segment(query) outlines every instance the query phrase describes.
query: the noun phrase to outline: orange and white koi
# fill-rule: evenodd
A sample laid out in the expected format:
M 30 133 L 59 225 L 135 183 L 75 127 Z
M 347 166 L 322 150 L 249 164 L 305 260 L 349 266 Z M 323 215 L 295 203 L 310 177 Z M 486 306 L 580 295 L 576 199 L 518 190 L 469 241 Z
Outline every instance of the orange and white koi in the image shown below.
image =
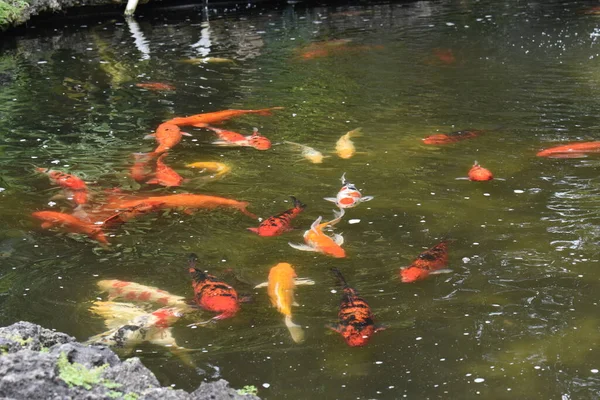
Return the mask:
M 283 262 L 278 264 L 270 269 L 268 281 L 254 287 L 257 288 L 267 287 L 269 297 L 272 304 L 285 318 L 285 324 L 289 331 L 295 343 L 300 343 L 304 341 L 304 332 L 301 326 L 293 323 L 291 305 L 297 305 L 294 300 L 294 290 L 296 285 L 314 285 L 314 281 L 304 278 L 298 278 L 292 266 L 288 263 Z
M 36 168 L 37 171 L 46 174 L 50 178 L 51 182 L 73 193 L 73 200 L 76 204 L 81 205 L 87 203 L 88 197 L 87 184 L 81 179 L 76 176 L 59 171 L 53 170 L 46 168 Z
M 287 231 L 291 230 L 291 220 L 303 211 L 307 206 L 293 196 L 290 196 L 294 207 L 274 216 L 269 217 L 260 224 L 258 228 L 246 228 L 260 236 L 277 236 Z
M 213 177 L 216 178 L 220 177 L 230 172 L 231 168 L 226 164 L 218 162 L 197 162 L 191 163 L 186 165 L 186 167 L 193 168 L 197 168 L 202 170 L 200 172 L 209 171 L 214 173 Z
M 235 117 L 247 114 L 256 114 L 264 116 L 271 116 L 273 110 L 280 110 L 284 107 L 271 107 L 271 108 L 252 110 L 246 110 L 232 109 L 208 113 L 198 114 L 186 117 L 180 117 L 174 118 L 166 122 L 167 123 L 182 126 L 189 126 L 218 123 Z
M 268 150 L 271 146 L 270 140 L 259 133 L 257 128 L 253 128 L 253 135 L 244 136 L 236 132 L 221 129 L 210 126 L 205 126 L 205 128 L 211 130 L 217 134 L 221 140 L 214 141 L 213 144 L 220 146 L 235 146 L 252 147 L 258 150 Z
M 487 169 L 480 166 L 476 160 L 473 166 L 470 170 L 469 169 L 468 176 L 469 180 L 474 181 L 488 181 L 493 179 L 494 178 L 492 172 Z
M 301 155 L 306 159 L 315 164 L 322 163 L 324 158 L 323 154 L 317 150 L 311 147 L 297 143 L 288 141 L 283 142 L 289 144 L 302 148 L 302 152 Z
M 305 232 L 304 235 L 305 245 L 299 244 L 287 243 L 292 247 L 298 250 L 305 251 L 319 252 L 328 255 L 338 258 L 344 258 L 346 255 L 345 250 L 341 247 L 344 242 L 343 236 L 340 234 L 333 234 L 333 237 L 328 236 L 322 231 L 327 227 L 333 226 L 341 220 L 345 213 L 344 209 L 340 209 L 340 212 L 334 211 L 335 218 L 329 221 L 321 223 L 323 217 L 319 216 L 313 223 L 310 229 Z
M 337 325 L 329 326 L 329 328 L 340 334 L 348 345 L 352 347 L 357 347 L 366 345 L 374 333 L 385 329 L 385 327 L 376 327 L 374 323 L 374 316 L 370 307 L 364 299 L 360 297 L 355 289 L 349 286 L 342 274 L 337 268 L 332 268 L 331 271 L 339 280 L 343 288 L 343 296 L 340 305 L 338 316 L 339 321 Z
M 155 134 L 146 135 L 144 138 L 149 139 L 155 138 L 159 145 L 154 151 L 154 154 L 160 154 L 164 152 L 169 150 L 180 142 L 182 138 L 182 135 L 187 136 L 192 136 L 191 134 L 181 131 L 178 125 L 168 123 L 164 123 L 159 125 L 157 129 Z
M 163 159 L 168 155 L 164 152 L 157 160 L 156 164 L 155 177 L 145 183 L 152 184 L 157 184 L 168 187 L 180 186 L 184 180 L 177 172 L 164 163 Z
M 547 149 L 541 151 L 536 154 L 539 157 L 564 158 L 577 158 L 586 157 L 587 154 L 592 153 L 600 153 L 600 141 L 593 141 L 595 142 L 590 142 L 572 143 L 565 145 L 554 147 Z
M 32 216 L 45 222 L 40 225 L 44 229 L 48 229 L 54 227 L 63 227 L 69 232 L 85 234 L 92 239 L 97 241 L 105 245 L 109 244 L 100 226 L 90 222 L 84 221 L 72 215 L 53 211 L 40 211 L 32 213 Z
M 323 199 L 333 202 L 341 209 L 348 208 L 352 208 L 356 206 L 362 202 L 370 201 L 375 197 L 371 196 L 362 196 L 362 195 L 355 185 L 345 180 L 345 172 L 341 178 L 342 184 L 343 186 L 337 194 L 335 198 L 329 197 Z
M 403 283 L 410 283 L 427 278 L 427 276 L 452 272 L 450 269 L 444 269 L 448 263 L 448 245 L 452 240 L 444 240 L 433 247 L 421 253 L 411 265 L 400 270 L 400 277 Z
M 336 143 L 336 152 L 339 157 L 344 159 L 348 159 L 352 157 L 356 152 L 355 146 L 351 139 L 352 137 L 356 137 L 361 135 L 361 128 L 358 128 L 348 132 L 340 137 Z
M 187 304 L 184 297 L 174 295 L 166 291 L 160 289 L 156 287 L 143 285 L 138 283 L 118 280 L 102 280 L 97 282 L 97 285 L 100 290 L 108 293 L 108 300 L 122 299 L 127 301 L 151 303 L 155 303 L 164 306 L 176 306 L 186 308 Z

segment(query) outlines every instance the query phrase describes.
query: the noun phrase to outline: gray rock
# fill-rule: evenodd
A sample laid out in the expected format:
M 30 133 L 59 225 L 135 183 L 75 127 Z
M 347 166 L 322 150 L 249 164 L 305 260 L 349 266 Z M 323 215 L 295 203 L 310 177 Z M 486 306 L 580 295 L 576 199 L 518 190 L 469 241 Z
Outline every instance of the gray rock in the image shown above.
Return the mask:
M 76 399 L 93 400 L 121 398 L 127 394 L 136 394 L 139 399 L 156 400 L 260 400 L 255 396 L 238 394 L 236 390 L 230 388 L 227 381 L 205 382 L 193 393 L 161 387 L 153 373 L 144 366 L 138 358 L 131 358 L 123 362 L 106 346 L 87 346 L 76 342 L 74 338 L 65 334 L 45 329 L 37 325 L 25 322 L 20 322 L 8 327 L 0 328 L 0 399 Z M 63 353 L 69 363 L 75 363 L 88 370 L 99 368 L 96 379 L 85 383 L 77 382 L 72 378 L 69 385 L 61 376 L 61 370 L 57 363 Z

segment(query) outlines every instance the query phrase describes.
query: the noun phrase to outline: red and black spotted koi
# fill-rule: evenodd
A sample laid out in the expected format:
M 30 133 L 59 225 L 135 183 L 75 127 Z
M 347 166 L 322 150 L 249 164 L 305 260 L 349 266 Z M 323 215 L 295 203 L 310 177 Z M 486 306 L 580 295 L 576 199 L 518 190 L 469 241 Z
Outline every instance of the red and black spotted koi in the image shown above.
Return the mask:
M 208 274 L 196 268 L 198 257 L 194 254 L 190 254 L 189 259 L 189 272 L 192 277 L 192 284 L 194 291 L 194 302 L 200 307 L 208 311 L 220 313 L 210 320 L 218 320 L 233 317 L 238 311 L 240 307 L 239 304 L 238 294 L 235 289 L 226 283 L 217 279 L 215 276 Z
M 337 326 L 330 326 L 329 328 L 341 334 L 348 345 L 352 347 L 357 347 L 366 345 L 374 333 L 385 329 L 385 327 L 376 327 L 374 323 L 374 316 L 367 302 L 361 297 L 360 297 L 355 289 L 349 286 L 341 273 L 337 268 L 330 269 L 343 286 L 343 296 L 340 305 L 340 309 L 338 314 L 339 322 Z
M 290 196 L 293 202 L 294 207 L 274 216 L 269 217 L 260 224 L 258 228 L 247 228 L 248 230 L 257 234 L 260 236 L 277 236 L 292 229 L 291 226 L 291 220 L 303 211 L 307 206 L 293 196 Z
M 449 269 L 443 269 L 448 263 L 448 245 L 452 240 L 444 240 L 433 247 L 421 253 L 413 263 L 409 266 L 400 270 L 400 277 L 403 283 L 409 283 L 424 279 L 431 275 L 447 273 L 452 271 Z

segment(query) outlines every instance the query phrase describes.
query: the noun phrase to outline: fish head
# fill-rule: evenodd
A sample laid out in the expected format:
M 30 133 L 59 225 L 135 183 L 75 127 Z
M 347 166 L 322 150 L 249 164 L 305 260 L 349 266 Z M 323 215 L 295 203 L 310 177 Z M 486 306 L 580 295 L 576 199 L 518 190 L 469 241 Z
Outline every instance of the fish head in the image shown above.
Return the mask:
M 164 123 L 158 126 L 156 134 L 159 135 L 175 135 L 180 134 L 181 130 L 180 130 L 179 126 L 176 125 L 171 123 Z
M 375 327 L 372 325 L 368 325 L 364 327 L 360 327 L 358 328 L 352 325 L 346 325 L 348 326 L 338 328 L 338 331 L 342 336 L 347 344 L 351 347 L 358 347 L 365 346 L 369 341 L 371 337 L 376 331 Z
M 400 270 L 400 277 L 402 282 L 407 283 L 411 283 L 420 280 L 425 279 L 429 274 L 429 270 L 425 269 L 414 266 L 410 266 Z
M 240 307 L 239 302 L 237 296 L 219 295 L 214 296 L 203 296 L 200 300 L 200 306 L 208 311 L 219 312 L 223 314 L 218 319 L 223 319 L 232 317 L 238 312 Z

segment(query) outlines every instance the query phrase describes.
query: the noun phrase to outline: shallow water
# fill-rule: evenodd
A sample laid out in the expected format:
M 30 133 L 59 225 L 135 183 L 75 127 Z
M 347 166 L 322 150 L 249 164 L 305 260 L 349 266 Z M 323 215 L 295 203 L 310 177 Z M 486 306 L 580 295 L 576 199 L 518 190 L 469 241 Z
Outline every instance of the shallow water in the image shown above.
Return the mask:
M 38 28 L 5 44 L 0 57 L 0 200 L 0 257 L 0 325 L 27 320 L 85 339 L 106 329 L 87 309 L 96 298 L 105 298 L 94 286 L 99 279 L 120 279 L 156 286 L 182 296 L 193 296 L 185 265 L 188 252 L 198 253 L 202 267 L 232 283 L 240 293 L 253 296 L 235 318 L 197 329 L 187 327 L 188 320 L 176 323 L 173 333 L 179 345 L 189 348 L 192 367 L 164 347 L 141 345 L 128 355 L 139 356 L 164 384 L 186 389 L 220 376 L 236 387 L 256 385 L 262 398 L 417 398 L 535 398 L 592 399 L 600 396 L 597 276 L 600 230 L 598 158 L 548 159 L 535 157 L 536 151 L 563 142 L 597 140 L 599 17 L 585 13 L 594 3 L 451 1 L 312 8 L 297 4 L 271 10 L 258 7 L 140 16 L 135 26 L 120 20 L 68 24 L 59 28 Z M 69 210 L 73 208 L 33 165 L 71 172 L 87 180 L 96 204 L 102 203 L 105 189 L 115 187 L 151 195 L 188 192 L 213 194 L 251 202 L 249 209 L 264 218 L 289 208 L 288 195 L 295 195 L 309 206 L 294 222 L 296 230 L 274 238 L 257 237 L 245 229 L 259 223 L 231 210 L 201 211 L 191 216 L 179 211 L 143 216 L 111 232 L 109 251 L 84 237 L 43 230 L 30 215 L 34 210 Z M 247 116 L 224 122 L 223 127 L 249 134 L 254 126 L 275 143 L 270 151 L 212 146 L 213 135 L 198 128 L 185 128 L 194 138 L 185 138 L 168 156 L 169 165 L 191 180 L 178 189 L 136 184 L 128 175 L 133 152 L 150 151 L 155 143 L 142 139 L 168 118 L 233 108 L 284 106 L 271 117 Z M 335 231 L 344 233 L 347 259 L 336 259 L 292 249 L 287 242 L 302 243 L 302 234 L 318 216 L 331 217 L 332 204 L 321 199 L 336 194 L 343 173 L 373 200 L 350 210 Z M 338 267 L 371 305 L 377 322 L 388 327 L 363 348 L 350 348 L 324 325 L 335 322 L 341 293 L 328 269 Z M 299 276 L 315 279 L 316 285 L 297 288 L 294 319 L 306 328 L 306 343 L 294 345 L 280 315 L 271 307 L 265 291 L 251 288 L 266 279 L 270 267 L 281 261 L 293 263 Z M 413 284 L 400 284 L 397 271 L 444 237 L 452 238 L 449 267 L 454 272 Z M 471 128 L 487 130 L 480 137 L 444 146 L 426 146 L 420 140 L 428 135 Z M 196 161 L 220 161 L 231 165 L 233 171 L 219 180 L 205 180 L 184 165 Z M 332 153 L 339 136 L 359 126 L 364 136 L 353 139 L 359 153 L 345 161 Z M 312 42 L 351 40 L 326 57 L 301 58 Z M 284 140 L 307 144 L 330 156 L 321 164 L 310 164 Z M 501 179 L 480 183 L 463 180 L 475 159 Z M 177 60 L 207 56 L 233 59 L 235 63 L 185 64 Z M 176 91 L 154 92 L 134 86 L 142 81 L 174 84 Z M 450 49 L 455 61 L 439 58 Z

